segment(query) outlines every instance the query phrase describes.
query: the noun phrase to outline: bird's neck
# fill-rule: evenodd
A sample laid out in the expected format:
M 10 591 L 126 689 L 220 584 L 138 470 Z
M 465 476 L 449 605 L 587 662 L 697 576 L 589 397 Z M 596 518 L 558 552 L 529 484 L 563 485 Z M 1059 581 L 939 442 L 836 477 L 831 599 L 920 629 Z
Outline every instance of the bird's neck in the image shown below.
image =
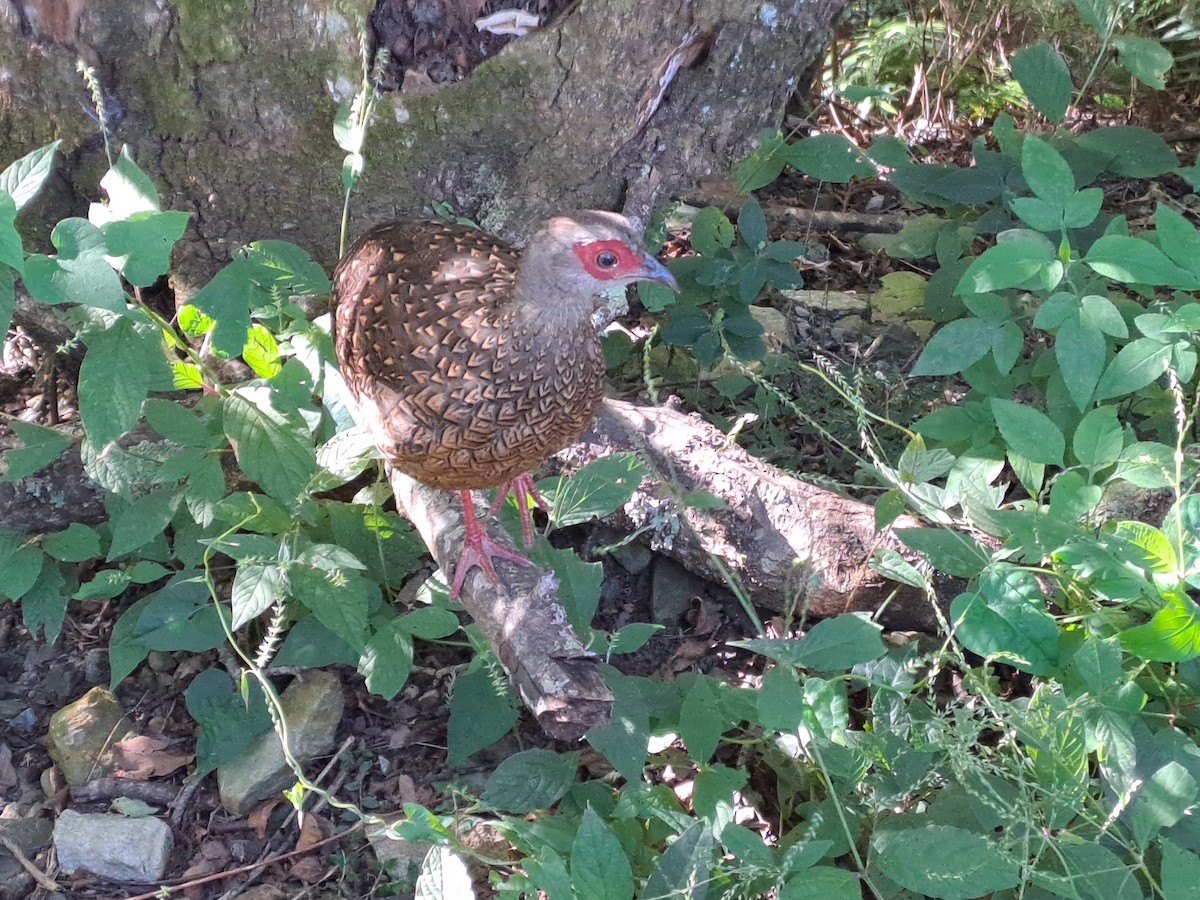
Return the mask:
M 562 271 L 535 252 L 523 255 L 514 286 L 514 298 L 531 325 L 549 329 L 573 328 L 590 319 L 600 300 L 569 280 L 564 280 Z

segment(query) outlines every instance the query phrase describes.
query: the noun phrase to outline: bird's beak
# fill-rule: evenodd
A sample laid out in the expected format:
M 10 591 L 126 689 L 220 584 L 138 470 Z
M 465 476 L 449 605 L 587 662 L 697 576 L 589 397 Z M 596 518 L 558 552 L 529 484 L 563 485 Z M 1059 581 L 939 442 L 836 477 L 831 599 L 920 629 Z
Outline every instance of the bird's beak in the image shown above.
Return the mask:
M 658 282 L 678 294 L 679 288 L 675 278 L 663 264 L 647 253 L 643 253 L 641 270 L 637 275 L 638 280 L 644 280 Z

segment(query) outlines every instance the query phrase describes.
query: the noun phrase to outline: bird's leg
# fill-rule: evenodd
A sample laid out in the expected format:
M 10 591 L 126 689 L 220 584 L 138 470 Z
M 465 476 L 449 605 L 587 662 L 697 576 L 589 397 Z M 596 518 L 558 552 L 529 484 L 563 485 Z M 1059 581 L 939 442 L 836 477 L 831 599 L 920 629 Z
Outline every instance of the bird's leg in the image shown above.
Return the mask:
M 462 504 L 465 524 L 464 546 L 456 567 L 450 595 L 452 599 L 457 598 L 468 571 L 474 567 L 479 567 L 493 585 L 498 585 L 499 581 L 492 563 L 493 559 L 503 559 L 523 565 L 534 565 L 530 560 L 502 546 L 491 538 L 475 516 L 473 501 L 469 491 L 459 491 Z
M 525 547 L 533 546 L 533 528 L 529 503 L 530 498 L 542 510 L 549 515 L 551 509 L 537 490 L 531 475 L 527 473 L 522 473 L 509 482 L 501 486 L 490 510 L 490 515 L 496 515 L 510 491 L 514 495 L 521 523 Z

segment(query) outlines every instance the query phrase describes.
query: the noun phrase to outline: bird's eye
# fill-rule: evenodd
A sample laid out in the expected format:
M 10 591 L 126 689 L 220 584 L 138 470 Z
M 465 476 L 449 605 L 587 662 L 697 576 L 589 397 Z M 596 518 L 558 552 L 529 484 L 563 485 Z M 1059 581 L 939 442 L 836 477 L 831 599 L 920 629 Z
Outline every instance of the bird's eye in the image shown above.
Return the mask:
M 615 253 L 605 250 L 596 255 L 595 260 L 596 265 L 603 269 L 613 269 L 618 263 L 618 258 Z

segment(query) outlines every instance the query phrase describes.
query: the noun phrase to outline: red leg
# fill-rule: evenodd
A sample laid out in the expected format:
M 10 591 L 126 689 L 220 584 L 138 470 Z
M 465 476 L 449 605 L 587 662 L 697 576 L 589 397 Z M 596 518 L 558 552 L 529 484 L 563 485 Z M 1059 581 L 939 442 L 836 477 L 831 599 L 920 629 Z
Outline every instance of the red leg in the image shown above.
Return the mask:
M 492 559 L 503 559 L 523 565 L 533 565 L 530 560 L 502 546 L 490 538 L 475 516 L 473 502 L 469 491 L 459 491 L 465 522 L 464 546 L 455 569 L 451 592 L 452 599 L 458 596 L 468 571 L 475 567 L 482 569 L 485 575 L 493 585 L 498 585 L 498 578 L 492 563 Z
M 535 486 L 532 476 L 528 473 L 521 473 L 510 482 L 501 486 L 490 510 L 491 515 L 496 515 L 510 491 L 514 494 L 521 523 L 524 542 L 526 547 L 533 546 L 533 529 L 529 501 L 530 497 L 540 509 L 549 514 L 550 508 Z

